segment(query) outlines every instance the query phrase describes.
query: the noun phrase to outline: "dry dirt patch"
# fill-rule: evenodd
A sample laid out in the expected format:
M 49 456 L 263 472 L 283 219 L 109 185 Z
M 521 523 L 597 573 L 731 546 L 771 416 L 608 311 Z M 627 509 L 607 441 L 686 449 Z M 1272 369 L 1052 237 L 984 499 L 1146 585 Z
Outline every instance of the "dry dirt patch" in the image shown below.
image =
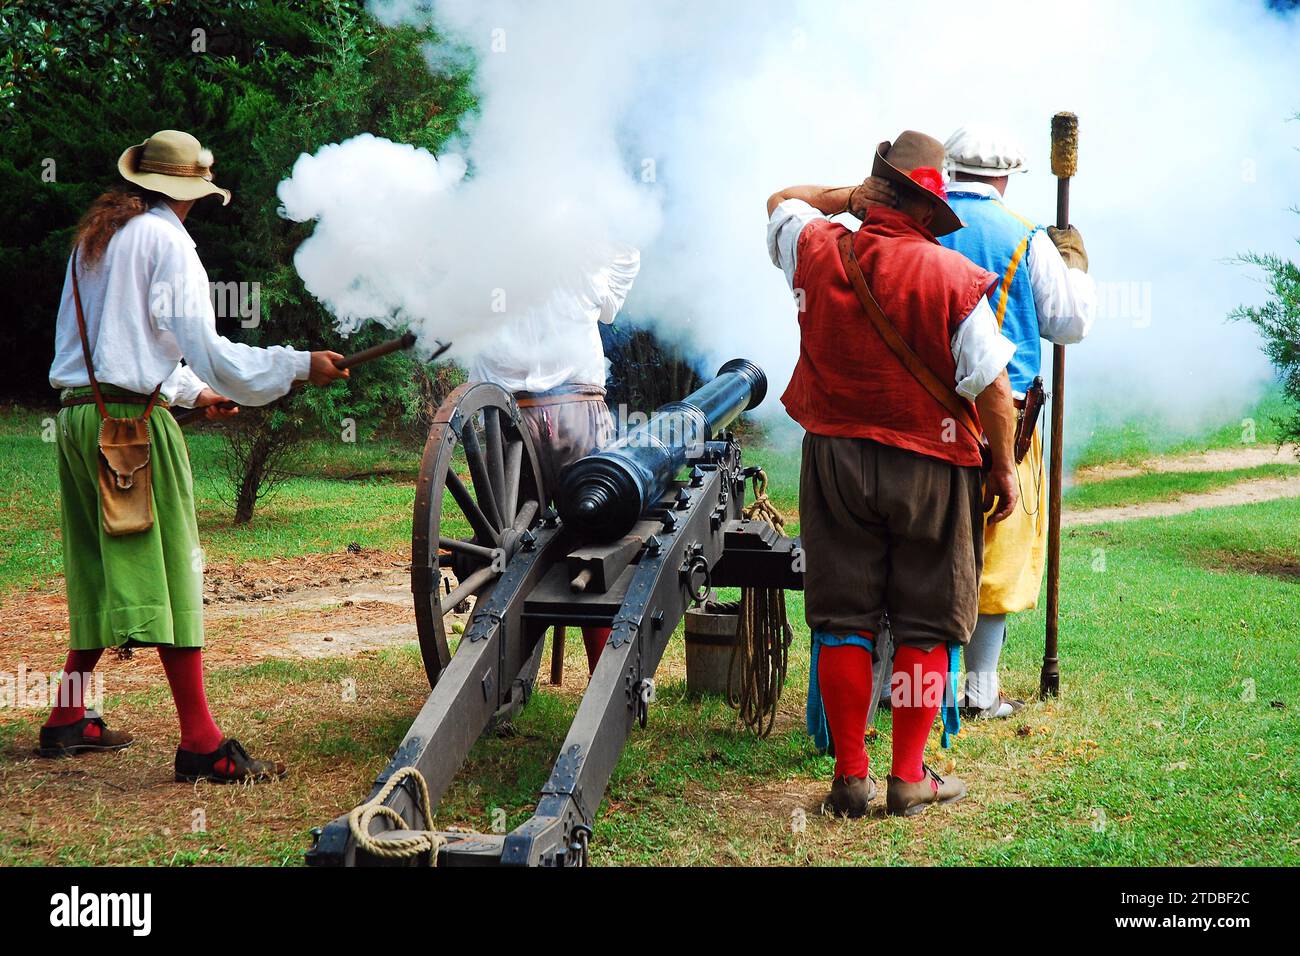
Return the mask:
M 1278 578 L 1285 581 L 1300 581 L 1300 554 L 1270 551 L 1235 552 L 1229 551 L 1217 551 L 1209 556 L 1211 566 L 1219 568 Z
M 1300 497 L 1300 475 L 1289 477 L 1248 480 L 1211 491 L 1184 495 L 1172 500 L 1147 502 L 1074 511 L 1065 510 L 1062 515 L 1062 526 L 1066 527 L 1176 515 L 1207 508 L 1236 506 L 1286 498 Z
M 381 768 L 391 751 L 390 733 L 408 720 L 428 690 L 419 662 L 405 657 L 376 671 L 362 653 L 355 671 L 357 698 L 349 703 L 334 680 L 283 681 L 267 678 L 209 683 L 209 696 L 223 731 L 244 740 L 258 756 L 281 758 L 290 764 L 290 776 L 276 783 L 253 787 L 176 784 L 171 769 L 177 722 L 170 703 L 143 696 L 124 696 L 108 719 L 135 734 L 136 744 L 123 752 L 62 760 L 45 760 L 34 757 L 35 726 L 22 730 L 0 752 L 0 859 L 50 863 L 249 863 L 300 862 L 307 845 L 306 830 L 346 811 L 366 789 L 359 784 Z M 166 701 L 166 686 L 156 654 L 142 653 L 129 661 L 105 658 L 106 685 L 115 696 L 152 689 Z M 194 832 L 197 818 L 207 832 Z M 338 741 L 353 745 L 340 751 Z
M 1074 480 L 1079 483 L 1089 483 L 1136 476 L 1149 473 L 1177 473 L 1231 471 L 1273 464 L 1299 463 L 1300 446 L 1289 444 L 1278 448 L 1271 446 L 1244 446 L 1240 448 L 1215 449 L 1193 454 L 1153 457 L 1138 464 L 1110 463 L 1079 469 L 1074 473 Z
M 416 634 L 405 552 L 362 550 L 273 560 L 209 565 L 205 577 L 206 657 L 211 664 L 246 663 L 266 657 L 311 658 L 348 655 L 416 640 Z M 56 589 L 18 593 L 5 598 L 0 619 L 0 663 L 22 661 L 30 669 L 56 670 L 66 653 L 67 629 L 66 597 L 60 584 Z

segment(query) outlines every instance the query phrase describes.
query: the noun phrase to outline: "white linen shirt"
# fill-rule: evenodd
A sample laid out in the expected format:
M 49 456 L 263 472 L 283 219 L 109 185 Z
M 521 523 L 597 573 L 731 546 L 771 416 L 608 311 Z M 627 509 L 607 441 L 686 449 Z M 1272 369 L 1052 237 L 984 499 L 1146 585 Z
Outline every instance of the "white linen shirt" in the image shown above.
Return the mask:
M 132 218 L 113 235 L 101 260 L 89 268 L 78 256 L 78 281 L 96 380 L 147 396 L 162 381 L 162 394 L 169 402 L 190 408 L 206 386 L 238 403 L 251 406 L 263 405 L 286 394 L 294 381 L 308 378 L 311 353 L 281 346 L 262 348 L 232 342 L 217 334 L 207 275 L 189 234 L 168 204 L 158 203 L 146 213 Z M 72 290 L 70 257 L 56 324 L 54 360 L 49 373 L 50 384 L 58 389 L 88 385 Z
M 640 251 L 628 245 L 615 245 L 608 264 L 596 272 L 582 288 L 558 287 L 544 304 L 507 323 L 491 337 L 475 357 L 470 370 L 471 380 L 492 382 L 511 392 L 544 392 L 562 385 L 606 386 L 606 362 L 598 324 L 611 324 L 625 301 L 640 268 Z
M 1068 267 L 1046 230 L 1038 230 L 1032 238 L 1028 251 L 1029 277 L 1037 311 L 1040 336 L 1054 344 L 1065 345 L 1079 343 L 1090 331 L 1095 319 L 1097 296 L 1095 280 L 1083 270 Z M 992 184 L 975 181 L 954 181 L 946 184 L 948 195 L 968 194 L 1001 200 L 1001 195 Z
M 955 388 L 960 395 L 972 401 L 1003 372 L 1015 352 L 1015 345 L 1000 332 L 996 319 L 986 296 L 981 296 L 973 310 L 959 325 L 949 342 L 956 365 Z M 798 237 L 808 224 L 828 217 L 803 200 L 786 199 L 776 207 L 769 218 L 767 240 L 769 255 L 773 263 L 782 269 L 792 290 L 797 263 Z

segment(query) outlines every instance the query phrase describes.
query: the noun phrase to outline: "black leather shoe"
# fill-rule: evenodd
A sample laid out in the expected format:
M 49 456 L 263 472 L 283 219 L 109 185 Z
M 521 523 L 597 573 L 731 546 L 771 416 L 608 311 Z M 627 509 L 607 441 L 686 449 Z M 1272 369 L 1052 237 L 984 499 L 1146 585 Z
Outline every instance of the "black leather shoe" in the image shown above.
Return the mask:
M 89 715 L 74 723 L 56 727 L 44 727 L 40 728 L 38 754 L 42 757 L 60 757 L 95 752 L 115 751 L 124 749 L 132 744 L 134 738 L 127 732 L 110 730 L 99 715 Z M 87 734 L 86 729 L 92 726 L 98 728 L 98 734 Z
M 226 738 L 212 753 L 200 754 L 178 748 L 175 759 L 175 778 L 177 782 L 188 782 L 207 781 L 217 783 L 233 783 L 254 784 L 268 782 L 283 778 L 288 771 L 283 763 L 262 761 L 251 758 L 240 742 L 232 738 Z

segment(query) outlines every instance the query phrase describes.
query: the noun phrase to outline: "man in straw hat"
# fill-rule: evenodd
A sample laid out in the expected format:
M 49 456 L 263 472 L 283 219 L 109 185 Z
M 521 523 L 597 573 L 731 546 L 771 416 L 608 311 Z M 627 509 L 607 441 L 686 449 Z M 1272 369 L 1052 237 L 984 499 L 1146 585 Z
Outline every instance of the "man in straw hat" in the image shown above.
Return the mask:
M 284 765 L 252 759 L 238 740 L 224 736 L 208 711 L 203 680 L 202 567 L 187 449 L 167 404 L 207 408 L 209 417 L 235 414 L 234 402 L 260 406 L 286 394 L 297 380 L 322 385 L 347 375 L 333 365 L 338 353 L 299 351 L 288 347 L 254 348 L 217 335 L 206 273 L 183 222 L 196 200 L 215 194 L 228 204 L 231 194 L 212 183 L 212 154 L 188 133 L 167 129 L 124 151 L 117 166 L 128 184 L 101 195 L 82 218 L 76 233 L 59 308 L 50 383 L 62 391 L 57 438 L 62 514 L 62 538 L 71 644 L 56 705 L 40 732 L 40 754 L 49 757 L 121 749 L 133 742 L 130 734 L 108 728 L 100 715 L 85 712 L 84 685 L 106 647 L 157 646 L 181 723 L 174 771 L 177 781 L 258 782 L 282 776 Z M 113 528 L 103 502 L 99 462 L 101 422 L 129 417 L 147 419 L 152 518 L 142 531 Z
M 938 241 L 1001 277 L 991 299 L 1000 332 L 1016 346 L 1007 369 L 1024 441 L 1018 443 L 1023 455 L 1016 468 L 1021 504 L 1006 521 L 986 527 L 978 622 L 964 651 L 966 670 L 963 716 L 1005 718 L 1023 708 L 1024 702 L 1001 693 L 998 677 L 999 658 L 1007 635 L 1007 615 L 1036 607 L 1044 570 L 1048 515 L 1041 429 L 1036 428 L 1041 395 L 1041 338 L 1062 345 L 1080 342 L 1091 329 L 1096 305 L 1096 285 L 1087 273 L 1087 257 L 1078 229 L 1043 228 L 1008 208 L 1002 201 L 1010 177 L 1027 171 L 1023 148 L 1013 138 L 991 126 L 969 126 L 958 129 L 945 144 L 951 181 L 947 188 L 950 205 L 966 224 L 964 229 L 942 236 Z
M 800 301 L 800 355 L 783 400 L 789 414 L 806 429 L 800 485 L 801 533 L 806 556 L 805 603 L 813 644 L 809 707 L 810 730 L 825 716 L 837 761 L 827 805 L 839 814 L 864 815 L 876 791 L 863 742 L 871 696 L 874 641 L 886 614 L 897 646 L 892 674 L 893 739 L 886 805 L 889 814 L 909 815 L 965 796 L 966 785 L 923 764 L 924 746 L 944 698 L 951 648 L 966 642 L 975 623 L 985 507 L 1000 521 L 1016 506 L 1010 389 L 1005 368 L 1014 346 L 999 333 L 986 295 L 999 277 L 938 244 L 935 238 L 962 227 L 943 195 L 943 144 L 910 130 L 878 146 L 871 177 L 857 188 L 792 187 L 769 198 L 768 247 Z M 856 234 L 827 218 L 846 209 L 864 219 Z

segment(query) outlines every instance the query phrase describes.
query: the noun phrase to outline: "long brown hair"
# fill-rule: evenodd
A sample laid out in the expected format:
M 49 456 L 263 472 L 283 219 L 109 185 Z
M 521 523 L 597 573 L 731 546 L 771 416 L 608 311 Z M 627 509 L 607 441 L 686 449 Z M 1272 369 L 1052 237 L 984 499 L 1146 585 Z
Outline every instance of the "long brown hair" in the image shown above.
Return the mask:
M 111 189 L 97 197 L 78 223 L 73 243 L 74 248 L 80 247 L 80 259 L 87 265 L 93 265 L 101 258 L 114 234 L 129 220 L 148 211 L 155 202 L 165 198 L 163 194 L 129 183 Z

